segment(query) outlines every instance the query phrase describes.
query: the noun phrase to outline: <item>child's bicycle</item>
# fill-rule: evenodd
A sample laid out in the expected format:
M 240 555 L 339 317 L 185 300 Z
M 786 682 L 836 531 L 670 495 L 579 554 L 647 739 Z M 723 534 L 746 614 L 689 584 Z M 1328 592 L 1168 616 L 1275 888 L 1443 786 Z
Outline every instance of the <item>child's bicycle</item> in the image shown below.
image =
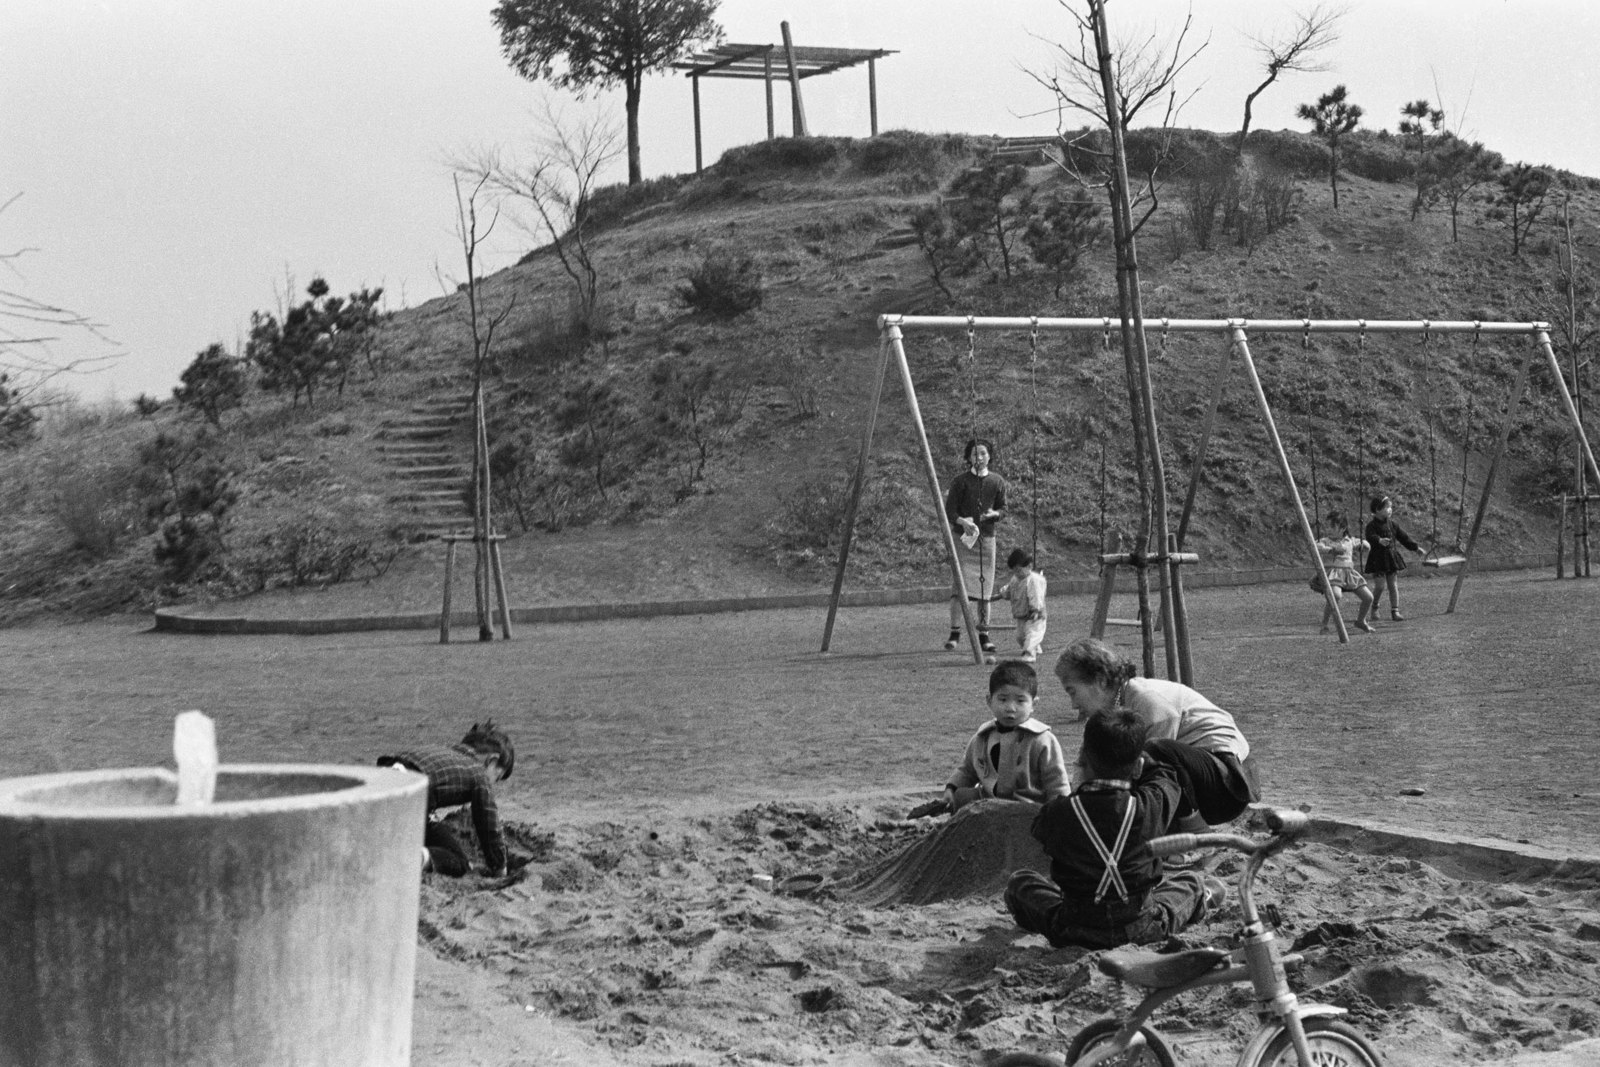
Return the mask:
M 1260 1026 L 1237 1060 L 1238 1067 L 1382 1067 L 1378 1053 L 1361 1033 L 1336 1018 L 1344 1009 L 1329 1005 L 1300 1002 L 1289 986 L 1284 964 L 1299 962 L 1299 956 L 1284 955 L 1272 929 L 1263 924 L 1253 897 L 1254 878 L 1265 860 L 1294 843 L 1311 824 L 1304 813 L 1262 807 L 1257 809 L 1272 836 L 1255 838 L 1229 833 L 1175 834 L 1151 840 L 1150 846 L 1159 856 L 1222 846 L 1248 855 L 1237 884 L 1243 924 L 1231 950 L 1208 946 L 1165 955 L 1140 949 L 1115 950 L 1100 956 L 1099 969 L 1109 976 L 1146 990 L 1144 998 L 1126 1017 L 1100 1019 L 1089 1024 L 1074 1037 L 1065 1056 L 1068 1067 L 1114 1064 L 1124 1067 L 1175 1067 L 1174 1055 L 1165 1037 L 1145 1023 L 1158 1008 L 1180 994 L 1197 988 L 1248 982 L 1253 986 Z M 997 1059 L 992 1067 L 1063 1067 L 1056 1058 L 1030 1053 L 1011 1053 Z

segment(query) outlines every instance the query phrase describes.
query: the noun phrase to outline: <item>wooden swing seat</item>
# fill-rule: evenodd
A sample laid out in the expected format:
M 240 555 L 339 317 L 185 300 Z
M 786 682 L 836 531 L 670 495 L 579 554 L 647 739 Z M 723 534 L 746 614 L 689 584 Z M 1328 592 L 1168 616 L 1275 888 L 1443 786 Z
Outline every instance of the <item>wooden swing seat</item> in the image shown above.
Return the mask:
M 1466 562 L 1467 557 L 1463 555 L 1446 555 L 1423 559 L 1422 563 L 1424 567 L 1444 568 L 1458 565 Z

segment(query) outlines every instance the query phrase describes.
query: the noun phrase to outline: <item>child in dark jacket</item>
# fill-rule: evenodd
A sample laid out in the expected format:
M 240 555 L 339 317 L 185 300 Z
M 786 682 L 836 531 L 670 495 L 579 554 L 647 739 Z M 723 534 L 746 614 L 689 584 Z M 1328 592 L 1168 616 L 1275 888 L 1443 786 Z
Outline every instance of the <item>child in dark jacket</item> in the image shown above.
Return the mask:
M 1031 831 L 1051 860 L 1051 878 L 1026 869 L 1013 874 L 1004 893 L 1007 906 L 1021 928 L 1045 936 L 1055 948 L 1074 945 L 1095 949 L 1163 941 L 1203 918 L 1222 898 L 1221 884 L 1191 871 L 1168 872 L 1146 842 L 1167 832 L 1181 803 L 1181 790 L 1171 767 L 1156 761 L 1141 761 L 1149 729 L 1137 713 L 1125 708 L 1094 714 L 1084 727 L 1082 759 L 1089 778 L 1069 796 L 1047 802 L 1035 818 Z
M 1399 609 L 1396 576 L 1407 564 L 1397 545 L 1420 553 L 1422 549 L 1393 518 L 1393 504 L 1388 496 L 1374 496 L 1369 504 L 1372 515 L 1363 532 L 1369 548 L 1363 572 L 1371 576 L 1374 594 L 1371 614 L 1375 619 L 1386 588 L 1389 595 L 1391 620 L 1404 621 Z

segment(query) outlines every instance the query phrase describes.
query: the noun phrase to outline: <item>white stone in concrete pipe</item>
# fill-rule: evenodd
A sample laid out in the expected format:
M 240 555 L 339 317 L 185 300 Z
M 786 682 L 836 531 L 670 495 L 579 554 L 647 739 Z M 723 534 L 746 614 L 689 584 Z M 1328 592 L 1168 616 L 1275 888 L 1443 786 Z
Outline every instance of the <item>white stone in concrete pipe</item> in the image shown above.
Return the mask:
M 36 1067 L 406 1067 L 409 1063 L 426 778 L 401 769 L 314 765 L 223 765 L 212 805 L 176 807 L 176 776 L 161 768 L 77 772 L 0 781 L 0 1065 Z

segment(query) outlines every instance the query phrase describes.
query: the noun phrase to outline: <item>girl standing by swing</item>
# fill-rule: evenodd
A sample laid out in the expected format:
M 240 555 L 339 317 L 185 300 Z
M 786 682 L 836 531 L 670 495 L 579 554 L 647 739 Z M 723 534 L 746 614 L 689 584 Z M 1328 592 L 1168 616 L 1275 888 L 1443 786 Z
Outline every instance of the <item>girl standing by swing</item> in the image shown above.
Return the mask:
M 1398 607 L 1396 575 L 1408 565 L 1396 546 L 1400 545 L 1415 552 L 1422 552 L 1421 548 L 1392 517 L 1393 505 L 1389 497 L 1380 495 L 1372 498 L 1370 504 L 1372 517 L 1365 527 L 1364 535 L 1368 546 L 1368 554 L 1363 569 L 1366 574 L 1372 576 L 1373 592 L 1372 614 L 1375 618 L 1386 586 L 1389 594 L 1391 620 L 1404 621 Z
M 1326 558 L 1324 565 L 1325 580 L 1332 589 L 1336 600 L 1345 592 L 1353 592 L 1359 597 L 1360 605 L 1354 625 L 1365 632 L 1372 632 L 1373 628 L 1368 621 L 1368 616 L 1374 609 L 1374 596 L 1366 581 L 1355 567 L 1354 552 L 1363 542 L 1351 535 L 1348 524 L 1341 511 L 1331 511 L 1327 517 L 1330 528 L 1339 532 L 1339 537 L 1318 539 L 1316 545 Z M 1325 604 L 1321 625 L 1321 633 L 1327 634 L 1334 608 Z

